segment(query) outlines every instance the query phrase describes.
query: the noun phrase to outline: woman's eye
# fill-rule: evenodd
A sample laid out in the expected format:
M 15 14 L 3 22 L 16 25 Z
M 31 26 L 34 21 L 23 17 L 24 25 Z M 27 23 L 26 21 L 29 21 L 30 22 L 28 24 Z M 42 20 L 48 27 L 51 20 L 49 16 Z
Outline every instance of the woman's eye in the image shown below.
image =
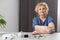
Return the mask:
M 41 10 L 40 8 L 39 10 Z

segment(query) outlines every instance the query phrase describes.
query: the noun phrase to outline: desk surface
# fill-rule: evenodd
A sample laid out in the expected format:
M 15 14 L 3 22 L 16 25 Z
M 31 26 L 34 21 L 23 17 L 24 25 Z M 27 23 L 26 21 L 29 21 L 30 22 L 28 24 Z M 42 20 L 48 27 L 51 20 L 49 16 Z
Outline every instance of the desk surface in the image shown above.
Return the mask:
M 50 34 L 41 34 L 40 33 L 41 37 L 37 36 L 38 37 L 33 37 L 35 36 L 30 34 L 32 33 L 22 33 L 24 34 L 28 34 L 30 36 L 27 38 L 21 38 L 21 40 L 60 40 L 60 33 L 56 33 Z
M 23 35 L 28 34 L 29 37 L 27 38 L 21 37 L 17 34 L 19 33 L 21 32 L 16 33 L 12 33 L 16 35 L 16 38 L 12 40 L 60 40 L 60 33 L 56 33 L 50 34 L 43 34 L 39 35 L 42 37 L 38 37 L 38 35 L 36 38 L 36 35 L 32 35 L 31 32 L 24 32 L 20 34 Z M 2 37 L 3 34 L 0 33 L 0 40 L 3 40 Z

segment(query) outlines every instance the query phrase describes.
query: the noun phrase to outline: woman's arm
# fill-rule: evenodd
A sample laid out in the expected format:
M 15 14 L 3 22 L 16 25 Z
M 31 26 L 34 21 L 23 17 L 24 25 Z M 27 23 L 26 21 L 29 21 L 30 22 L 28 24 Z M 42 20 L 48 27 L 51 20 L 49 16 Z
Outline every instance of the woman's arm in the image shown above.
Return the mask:
M 39 34 L 43 34 L 48 33 L 47 29 L 48 31 L 48 27 L 46 26 L 35 25 L 35 32 L 36 30 Z
M 48 28 L 50 29 L 48 29 L 50 32 L 51 33 L 55 32 L 55 26 L 53 22 L 52 22 L 48 24 Z
M 55 32 L 55 26 L 53 22 L 51 22 L 47 25 L 49 26 L 45 26 L 35 25 L 35 31 L 38 33 L 43 33 L 43 34 L 47 33 L 51 33 Z

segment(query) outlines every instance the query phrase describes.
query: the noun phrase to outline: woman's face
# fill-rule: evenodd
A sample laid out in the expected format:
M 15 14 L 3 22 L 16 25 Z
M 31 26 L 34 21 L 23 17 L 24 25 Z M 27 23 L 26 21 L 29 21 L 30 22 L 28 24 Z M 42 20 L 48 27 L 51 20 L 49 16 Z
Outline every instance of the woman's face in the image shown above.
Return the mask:
M 37 10 L 39 16 L 46 16 L 48 13 L 48 11 L 46 7 L 42 6 L 40 6 Z

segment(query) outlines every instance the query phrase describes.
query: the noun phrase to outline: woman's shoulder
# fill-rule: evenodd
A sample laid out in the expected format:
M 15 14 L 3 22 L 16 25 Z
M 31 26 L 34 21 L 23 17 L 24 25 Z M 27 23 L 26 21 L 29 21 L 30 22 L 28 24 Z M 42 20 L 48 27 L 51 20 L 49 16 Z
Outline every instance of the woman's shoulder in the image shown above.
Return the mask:
M 40 19 L 38 18 L 40 17 L 37 16 L 33 17 L 33 19 Z
M 52 20 L 54 19 L 50 16 L 48 16 L 47 18 L 48 20 Z

